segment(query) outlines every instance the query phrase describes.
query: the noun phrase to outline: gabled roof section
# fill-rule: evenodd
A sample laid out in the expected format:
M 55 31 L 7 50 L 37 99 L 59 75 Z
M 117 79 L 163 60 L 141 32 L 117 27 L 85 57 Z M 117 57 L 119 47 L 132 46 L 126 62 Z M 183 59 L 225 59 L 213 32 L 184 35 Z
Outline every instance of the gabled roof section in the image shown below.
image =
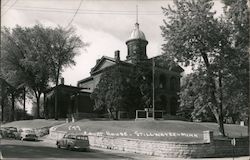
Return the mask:
M 115 64 L 116 64 L 116 63 L 115 59 L 110 57 L 104 56 L 100 59 L 99 59 L 95 66 L 92 68 L 90 73 L 96 72 L 97 71 L 101 69 L 104 69 L 101 67 L 105 67 L 104 68 Z M 106 63 L 106 66 L 103 65 Z
M 45 92 L 46 93 L 50 92 L 57 88 L 67 90 L 75 91 L 79 91 L 83 89 L 85 88 L 83 88 L 74 86 L 62 84 L 57 85 L 59 86 L 55 86 L 47 89 Z
M 153 58 L 154 58 L 155 64 L 158 67 L 165 68 L 171 71 L 178 72 L 180 73 L 184 71 L 184 69 L 175 62 L 164 58 L 164 56 L 160 55 L 158 56 L 148 59 L 152 61 Z

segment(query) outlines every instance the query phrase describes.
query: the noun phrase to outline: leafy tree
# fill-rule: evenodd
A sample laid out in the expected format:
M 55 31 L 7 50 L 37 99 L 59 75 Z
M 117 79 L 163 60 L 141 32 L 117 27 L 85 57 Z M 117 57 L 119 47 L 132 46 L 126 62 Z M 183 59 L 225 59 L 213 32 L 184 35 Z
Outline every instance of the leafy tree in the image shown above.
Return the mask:
M 206 82 L 208 86 L 208 96 L 207 98 L 209 103 L 207 105 L 215 117 L 219 125 L 219 130 L 223 136 L 225 135 L 224 130 L 222 108 L 222 96 L 219 91 L 222 89 L 220 85 L 217 85 L 217 79 L 221 73 L 221 66 L 217 66 L 213 63 L 217 58 L 222 56 L 226 51 L 223 49 L 228 45 L 227 36 L 227 30 L 222 29 L 223 25 L 214 16 L 215 13 L 211 11 L 213 4 L 211 0 L 191 1 L 178 0 L 174 1 L 175 7 L 174 9 L 169 6 L 168 8 L 163 8 L 165 15 L 170 21 L 163 20 L 165 25 L 161 27 L 166 43 L 163 47 L 164 54 L 166 54 L 171 58 L 178 61 L 184 63 L 187 67 L 188 65 L 197 66 L 203 70 L 204 76 L 206 76 Z
M 36 102 L 32 102 L 31 114 L 33 117 L 37 117 L 37 114 L 36 116 L 37 112 L 37 106 Z M 43 117 L 45 117 L 44 113 L 45 115 L 44 108 L 40 108 L 39 112 L 41 117 L 45 118 Z M 40 100 L 40 104 L 43 105 L 44 103 L 43 99 L 44 100 L 42 97 Z
M 202 121 L 215 121 L 214 117 L 211 113 L 208 106 L 210 103 L 207 97 L 209 97 L 208 93 L 207 91 L 209 86 L 206 82 L 206 77 L 204 77 L 204 73 L 201 71 L 196 71 L 193 73 L 188 74 L 185 78 L 184 83 L 181 87 L 180 98 L 181 99 L 179 109 L 177 114 L 191 121 L 197 121 L 195 120 Z
M 7 105 L 6 104 L 6 100 L 8 97 L 8 93 L 9 95 L 7 88 L 8 86 L 6 82 L 2 79 L 1 79 L 0 83 L 1 81 L 1 89 L 0 87 L 1 91 L 1 96 L 0 94 L 1 102 L 1 120 L 4 121 L 5 117 L 4 111 Z
M 128 112 L 130 118 L 135 118 L 135 110 L 139 108 L 143 109 L 143 108 L 151 106 L 151 97 L 148 91 L 150 90 L 152 81 L 149 81 L 148 72 L 148 68 L 145 72 L 145 69 L 140 67 L 140 65 L 132 66 L 125 66 L 121 64 L 115 64 L 117 65 L 106 70 L 102 74 L 99 82 L 97 86 L 92 93 L 91 97 L 95 102 L 95 110 L 105 110 L 109 113 L 110 117 L 114 119 L 116 116 L 111 113 L 121 110 L 124 110 Z
M 219 131 L 224 135 L 223 117 L 232 111 L 233 108 L 239 112 L 242 108 L 247 108 L 249 94 L 245 86 L 248 85 L 249 78 L 248 74 L 249 68 L 248 64 L 247 45 L 249 41 L 248 31 L 249 27 L 246 1 L 226 1 L 230 8 L 225 8 L 228 16 L 226 17 L 214 18 L 215 13 L 211 11 L 213 4 L 211 0 L 189 1 L 180 0 L 175 2 L 175 8 L 163 8 L 165 14 L 169 19 L 169 21 L 164 21 L 165 26 L 161 26 L 166 43 L 163 47 L 164 53 L 170 58 L 183 63 L 187 66 L 189 65 L 193 66 L 194 73 L 188 79 L 189 82 L 182 88 L 181 95 L 181 108 L 194 109 L 189 116 L 194 117 L 201 115 L 209 116 L 206 109 L 210 109 L 219 125 Z
M 75 29 L 73 28 L 65 29 L 61 27 L 57 27 L 53 29 L 51 28 L 45 28 L 42 26 L 38 25 L 34 27 L 39 31 L 39 37 L 41 41 L 44 46 L 42 46 L 44 51 L 44 53 L 43 58 L 47 60 L 47 64 L 49 65 L 50 77 L 51 81 L 55 83 L 57 87 L 59 82 L 59 78 L 64 68 L 73 65 L 75 65 L 74 57 L 79 53 L 79 49 L 88 45 L 87 43 L 83 43 L 80 38 L 80 37 L 75 34 Z
M 232 51 L 229 56 L 226 57 L 225 65 L 228 70 L 228 74 L 225 78 L 225 92 L 225 106 L 227 110 L 227 116 L 232 118 L 233 122 L 243 120 L 247 122 L 248 115 L 249 99 L 249 88 L 245 86 L 249 86 L 249 54 L 248 50 L 250 37 L 249 36 L 249 13 L 247 4 L 247 0 L 234 0 L 226 1 L 224 0 L 222 1 L 225 5 L 224 9 L 227 25 L 230 29 L 230 35 L 232 43 L 231 47 Z
M 12 101 L 12 98 L 9 94 L 5 99 L 4 107 L 2 111 L 1 109 L 1 114 L 3 113 L 4 115 L 3 117 L 1 116 L 1 121 L 4 122 L 9 122 L 9 121 L 25 119 L 30 118 L 30 116 L 25 110 L 25 114 L 23 111 L 23 109 L 21 109 L 21 107 L 17 101 Z M 11 107 L 15 106 L 14 111 L 13 113 L 13 108 Z M 13 106 L 13 102 L 15 103 Z
M 7 28 L 2 28 L 2 55 L 1 60 L 3 64 L 3 72 L 6 80 L 15 82 L 15 84 L 20 85 L 27 86 L 30 91 L 32 91 L 36 99 L 37 109 L 37 117 L 39 118 L 40 103 L 40 99 L 41 95 L 48 87 L 49 82 L 53 81 L 58 85 L 58 80 L 63 68 L 74 64 L 74 56 L 78 53 L 78 49 L 83 46 L 83 44 L 79 37 L 75 35 L 74 30 L 71 28 L 67 30 L 60 28 L 62 27 L 52 28 L 46 28 L 41 25 L 35 25 L 34 27 L 28 28 L 29 27 L 24 28 L 17 26 L 11 30 Z
M 68 67 L 72 65 L 75 65 L 74 57 L 79 53 L 79 49 L 82 47 L 86 47 L 88 44 L 81 41 L 80 37 L 75 34 L 75 29 L 73 28 L 65 29 L 61 27 L 57 27 L 53 29 L 51 28 L 44 28 L 44 27 L 40 25 L 38 25 L 34 27 L 38 30 L 39 34 L 39 39 L 43 45 L 40 49 L 43 51 L 42 59 L 46 60 L 46 63 L 48 67 L 49 71 L 49 77 L 50 81 L 54 82 L 56 86 L 58 85 L 59 81 L 59 79 L 64 68 Z M 56 98 L 55 102 L 55 106 L 57 106 L 58 100 L 57 101 L 57 96 L 55 96 Z M 55 90 L 55 94 L 57 95 L 57 90 Z M 55 119 L 57 119 L 57 113 L 56 115 Z M 56 112 L 57 112 L 57 108 L 56 107 Z
M 44 51 L 40 49 L 41 45 L 41 42 L 38 37 L 39 31 L 35 28 L 23 28 L 19 26 L 11 30 L 6 28 L 2 29 L 2 59 L 3 65 L 4 75 L 6 75 L 6 79 L 10 79 L 19 80 L 24 84 L 28 86 L 33 92 L 36 98 L 38 108 L 40 108 L 39 102 L 40 97 L 43 91 L 47 88 L 49 77 L 48 66 L 45 61 L 42 57 Z M 39 119 L 39 110 L 37 110 L 37 114 Z

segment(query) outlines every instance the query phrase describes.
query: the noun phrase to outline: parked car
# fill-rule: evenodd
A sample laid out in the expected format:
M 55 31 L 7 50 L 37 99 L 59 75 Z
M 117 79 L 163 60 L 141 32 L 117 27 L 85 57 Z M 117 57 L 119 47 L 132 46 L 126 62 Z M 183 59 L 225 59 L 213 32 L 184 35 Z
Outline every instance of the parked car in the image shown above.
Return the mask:
M 19 135 L 18 139 L 23 140 L 30 140 L 37 141 L 38 140 L 38 136 L 36 135 L 35 131 L 29 128 L 23 128 L 19 130 L 19 134 L 18 137 Z
M 4 137 L 9 138 L 15 138 L 16 139 L 18 135 L 18 131 L 16 127 L 5 127 L 4 132 Z
M 64 137 L 56 142 L 57 148 L 61 148 L 61 147 L 71 150 L 75 149 L 84 150 L 89 150 L 89 141 L 88 136 L 84 135 L 69 134 L 65 134 Z
M 0 130 L 1 137 L 3 138 L 7 137 L 6 134 L 7 136 L 7 131 L 6 127 L 1 127 Z

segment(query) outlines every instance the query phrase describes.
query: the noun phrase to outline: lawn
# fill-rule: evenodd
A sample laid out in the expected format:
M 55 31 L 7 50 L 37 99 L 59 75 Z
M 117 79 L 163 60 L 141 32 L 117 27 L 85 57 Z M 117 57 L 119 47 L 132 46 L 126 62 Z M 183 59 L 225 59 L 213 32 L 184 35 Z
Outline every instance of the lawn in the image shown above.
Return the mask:
M 234 124 L 224 124 L 225 132 L 226 135 L 230 137 L 236 137 L 247 136 L 248 134 L 248 127 L 246 126 L 242 126 Z M 214 135 L 219 135 L 218 126 L 216 123 L 207 123 L 203 122 L 201 123 L 196 123 L 203 126 L 204 126 L 208 128 L 214 132 Z
M 66 121 L 58 120 L 60 121 L 56 120 L 48 119 L 50 120 L 40 119 L 36 119 L 32 120 L 27 120 L 15 121 L 1 125 L 1 127 L 17 127 L 18 129 L 21 128 L 30 128 L 34 129 L 46 127 L 49 127 L 61 124 L 65 122 Z
M 36 119 L 32 120 L 16 121 L 12 122 L 2 125 L 2 127 L 32 128 L 36 129 L 46 127 L 50 127 L 54 126 L 57 131 L 71 132 L 83 134 L 88 134 L 110 136 L 115 137 L 128 138 L 150 140 L 184 142 L 203 142 L 203 131 L 210 130 L 214 132 L 215 137 L 219 135 L 217 123 L 191 122 L 176 120 L 170 120 L 148 121 L 138 121 L 130 120 L 124 121 L 94 120 L 90 120 L 86 119 L 78 121 L 74 123 L 65 123 L 65 121 L 48 120 L 40 119 Z M 229 124 L 225 124 L 225 131 L 227 136 L 234 137 L 247 136 L 247 126 L 242 126 Z
M 84 120 L 73 123 L 68 123 L 57 127 L 56 130 L 69 132 L 90 134 L 99 135 L 106 135 L 116 137 L 131 138 L 136 139 L 155 140 L 166 141 L 189 142 L 201 142 L 203 139 L 203 131 L 210 130 L 214 131 L 214 135 L 216 136 L 220 133 L 217 130 L 217 124 L 213 123 L 198 123 L 174 120 L 156 121 L 102 121 Z M 243 127 L 238 125 L 225 125 L 225 130 L 228 135 L 233 137 L 246 136 L 247 134 L 247 127 Z

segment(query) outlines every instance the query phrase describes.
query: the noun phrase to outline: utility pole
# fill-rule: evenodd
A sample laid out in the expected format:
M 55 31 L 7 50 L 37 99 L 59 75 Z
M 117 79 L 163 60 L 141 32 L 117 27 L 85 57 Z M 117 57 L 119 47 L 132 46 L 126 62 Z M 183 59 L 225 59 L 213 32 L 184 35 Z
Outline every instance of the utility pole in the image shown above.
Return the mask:
M 4 89 L 4 84 L 2 78 L 2 67 L 1 69 L 2 64 L 1 60 L 2 56 L 1 47 L 2 45 L 1 44 L 2 42 L 0 38 L 0 80 L 1 94 L 1 98 L 0 96 L 1 100 L 1 120 L 3 123 L 4 119 L 4 110 L 3 112 L 4 106 L 4 92 L 3 87 Z M 2 1 L 0 1 L 0 6 L 2 4 Z M 0 13 L 2 9 L 1 10 L 1 6 L 0 9 Z M 0 22 L 0 27 L 1 25 L 1 20 Z
M 23 118 L 25 121 L 26 117 L 26 90 L 24 86 L 23 88 Z
M 154 77 L 155 71 L 155 67 L 154 56 L 152 59 L 152 106 L 153 110 L 152 108 L 153 112 L 153 120 L 155 117 L 155 85 L 154 87 L 155 81 L 154 83 L 155 79 Z

